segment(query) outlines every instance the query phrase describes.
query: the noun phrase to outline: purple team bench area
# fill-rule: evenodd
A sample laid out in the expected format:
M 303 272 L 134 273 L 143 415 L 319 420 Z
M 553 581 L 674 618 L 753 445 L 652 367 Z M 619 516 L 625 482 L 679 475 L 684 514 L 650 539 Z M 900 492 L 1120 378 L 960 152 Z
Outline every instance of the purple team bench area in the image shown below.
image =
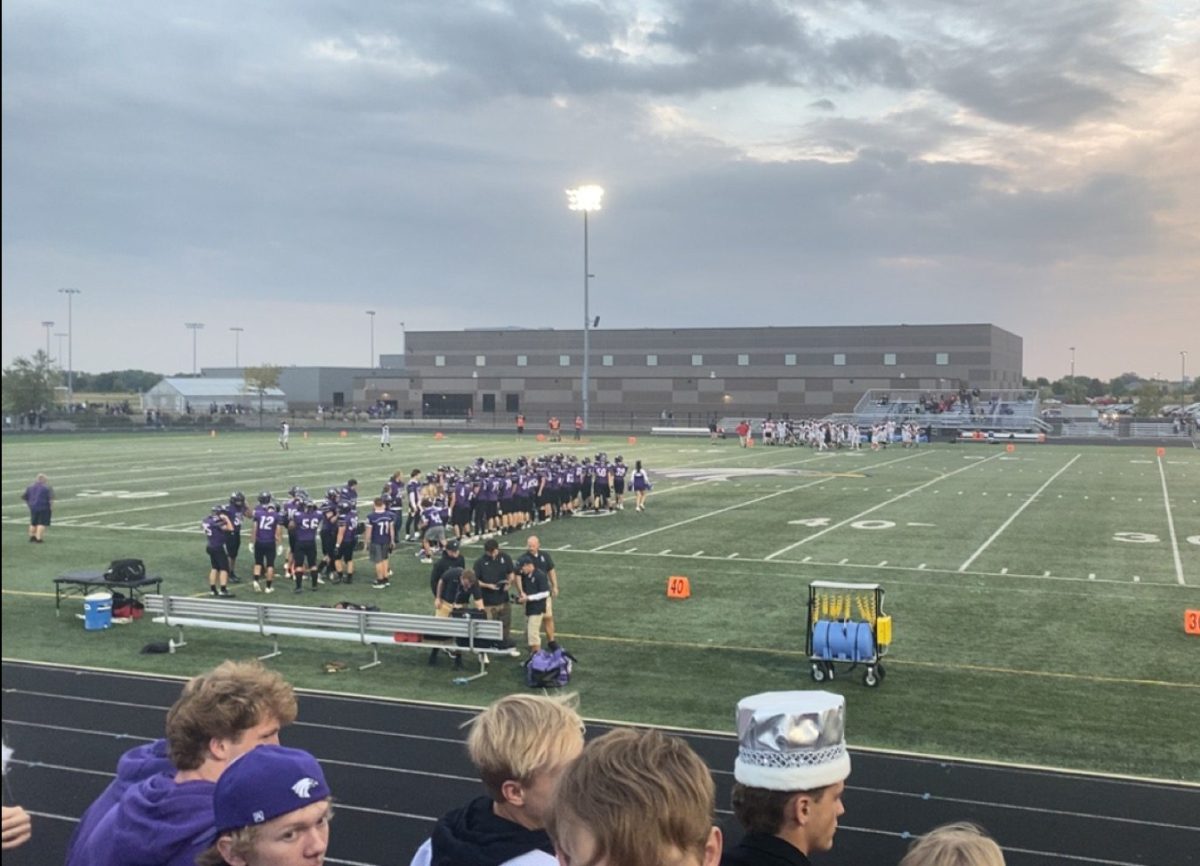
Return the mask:
M 163 578 L 157 575 L 145 575 L 136 579 L 115 579 L 110 576 L 111 571 L 92 570 L 69 571 L 54 579 L 55 589 L 56 615 L 61 613 L 61 601 L 64 596 L 77 595 L 83 597 L 97 591 L 116 591 L 127 593 L 131 599 L 145 601 L 146 596 L 141 594 L 147 592 L 147 587 L 153 587 L 155 593 L 160 592 Z
M 455 678 L 455 684 L 463 684 L 487 675 L 491 655 L 519 657 L 518 649 L 503 646 L 503 625 L 499 620 L 446 618 L 426 615 L 233 601 L 219 598 L 193 598 L 154 594 L 144 596 L 145 611 L 154 621 L 178 630 L 178 638 L 172 641 L 175 648 L 185 647 L 184 628 L 205 628 L 257 634 L 272 642 L 272 650 L 259 658 L 266 659 L 280 655 L 279 637 L 289 637 L 352 641 L 371 648 L 372 660 L 358 667 L 362 671 L 380 664 L 379 645 L 429 649 L 449 649 L 476 654 L 479 664 L 479 673 Z

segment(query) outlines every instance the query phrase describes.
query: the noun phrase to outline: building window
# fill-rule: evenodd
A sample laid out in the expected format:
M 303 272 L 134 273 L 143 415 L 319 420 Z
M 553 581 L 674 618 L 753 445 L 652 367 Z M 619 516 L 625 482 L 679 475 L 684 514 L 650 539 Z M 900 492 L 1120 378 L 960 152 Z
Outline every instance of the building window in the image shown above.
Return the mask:
M 737 364 L 740 366 L 749 366 L 750 362 L 750 358 L 749 354 L 739 354 L 737 357 Z
M 445 355 L 436 355 L 434 359 L 434 363 L 436 367 L 445 367 Z
M 785 365 L 790 366 L 795 366 L 797 363 L 797 355 L 793 353 L 789 353 L 784 355 L 784 361 Z
M 936 353 L 935 361 L 937 365 L 944 366 L 950 363 L 949 357 L 949 353 Z
M 691 358 L 691 362 L 692 366 L 703 366 L 703 354 L 693 354 Z
M 886 366 L 892 366 L 896 365 L 896 353 L 884 353 L 883 358 L 883 364 Z
M 836 366 L 846 366 L 846 355 L 843 353 L 835 353 L 833 357 L 833 364 Z
M 646 362 L 647 366 L 658 366 L 658 356 L 655 354 L 648 354 L 646 357 Z
M 560 366 L 570 366 L 570 355 L 563 354 L 565 355 L 560 355 L 559 360 Z
M 475 355 L 475 366 L 480 367 L 486 366 L 486 356 L 482 355 Z
M 525 367 L 528 363 L 528 359 L 527 355 L 518 355 L 516 359 L 516 365 L 519 367 Z
M 614 363 L 614 356 L 610 354 L 602 355 L 602 366 L 612 367 Z

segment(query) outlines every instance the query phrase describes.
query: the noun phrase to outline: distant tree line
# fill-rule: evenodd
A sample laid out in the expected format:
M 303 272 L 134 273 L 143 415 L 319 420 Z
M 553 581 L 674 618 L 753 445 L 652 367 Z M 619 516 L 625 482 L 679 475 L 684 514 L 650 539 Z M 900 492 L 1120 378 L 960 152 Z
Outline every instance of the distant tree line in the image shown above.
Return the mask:
M 1149 379 L 1133 372 L 1126 372 L 1108 381 L 1086 376 L 1068 376 L 1052 381 L 1045 377 L 1024 380 L 1025 386 L 1039 389 L 1043 398 L 1053 397 L 1066 403 L 1081 404 L 1098 398 L 1109 397 L 1121 402 L 1136 403 L 1134 414 L 1145 417 L 1157 415 L 1162 407 L 1170 403 L 1188 403 L 1197 401 L 1197 387 L 1194 379 L 1183 393 L 1177 384 Z

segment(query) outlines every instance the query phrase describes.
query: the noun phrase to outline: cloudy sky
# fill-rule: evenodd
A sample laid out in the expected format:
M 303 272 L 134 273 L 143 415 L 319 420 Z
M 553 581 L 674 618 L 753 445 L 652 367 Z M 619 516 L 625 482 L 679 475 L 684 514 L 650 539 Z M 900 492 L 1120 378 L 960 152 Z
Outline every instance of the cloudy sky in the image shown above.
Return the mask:
M 590 218 L 592 306 L 603 327 L 991 322 L 1024 336 L 1026 375 L 1064 375 L 1075 345 L 1078 373 L 1108 378 L 1127 370 L 1178 377 L 1181 350 L 1190 351 L 1189 374 L 1200 368 L 1200 11 L 1197 0 L 657 0 L 349 0 L 322 2 L 4 0 L 3 9 L 3 359 L 32 353 L 67 325 L 66 286 L 82 290 L 73 303 L 75 368 L 190 370 L 192 344 L 184 322 L 199 322 L 199 364 L 232 364 L 237 325 L 243 363 L 364 365 L 369 359 L 369 309 L 376 310 L 376 353 L 399 351 L 402 331 L 497 325 L 579 327 L 582 322 L 582 217 L 567 210 L 564 189 L 589 181 L 606 187 L 604 209 Z

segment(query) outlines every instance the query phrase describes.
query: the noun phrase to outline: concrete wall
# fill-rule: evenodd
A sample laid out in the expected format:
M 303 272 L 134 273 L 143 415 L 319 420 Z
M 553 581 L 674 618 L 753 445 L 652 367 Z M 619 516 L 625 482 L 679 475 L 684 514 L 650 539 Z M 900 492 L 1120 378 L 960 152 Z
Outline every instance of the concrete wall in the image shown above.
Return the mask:
M 956 390 L 960 383 L 981 389 L 1021 387 L 1022 338 L 989 324 L 598 330 L 590 332 L 589 392 L 592 414 L 652 416 L 667 410 L 678 416 L 789 414 L 807 415 L 849 410 L 868 388 L 916 388 L 936 392 Z M 472 394 L 474 414 L 484 413 L 484 394 L 494 395 L 498 415 L 506 415 L 506 395 L 517 394 L 522 411 L 532 420 L 552 413 L 571 418 L 581 405 L 582 330 L 497 330 L 407 332 L 405 356 L 381 355 L 382 370 L 360 380 L 359 403 L 387 393 L 400 409 L 420 417 L 423 394 Z

